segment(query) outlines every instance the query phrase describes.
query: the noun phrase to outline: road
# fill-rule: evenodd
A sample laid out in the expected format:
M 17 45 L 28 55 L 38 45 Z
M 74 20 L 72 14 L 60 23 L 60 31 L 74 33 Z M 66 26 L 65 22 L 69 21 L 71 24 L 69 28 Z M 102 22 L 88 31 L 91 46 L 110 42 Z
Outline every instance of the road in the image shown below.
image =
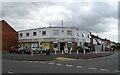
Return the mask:
M 89 59 L 81 59 L 77 60 L 61 61 L 23 61 L 7 60 L 3 60 L 2 63 L 2 67 L 3 73 L 13 72 L 16 73 L 115 73 L 120 72 L 120 70 L 118 68 L 118 53 L 114 53 L 116 54 L 110 56 L 97 58 Z

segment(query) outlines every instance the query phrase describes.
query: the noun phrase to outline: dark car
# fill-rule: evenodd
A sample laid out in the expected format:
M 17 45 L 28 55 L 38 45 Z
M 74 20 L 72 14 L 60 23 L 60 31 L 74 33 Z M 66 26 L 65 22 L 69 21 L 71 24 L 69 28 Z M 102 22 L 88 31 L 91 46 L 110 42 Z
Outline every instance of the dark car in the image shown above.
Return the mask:
M 15 53 L 18 49 L 19 48 L 21 47 L 18 46 L 14 46 L 10 48 L 9 52 L 11 53 Z

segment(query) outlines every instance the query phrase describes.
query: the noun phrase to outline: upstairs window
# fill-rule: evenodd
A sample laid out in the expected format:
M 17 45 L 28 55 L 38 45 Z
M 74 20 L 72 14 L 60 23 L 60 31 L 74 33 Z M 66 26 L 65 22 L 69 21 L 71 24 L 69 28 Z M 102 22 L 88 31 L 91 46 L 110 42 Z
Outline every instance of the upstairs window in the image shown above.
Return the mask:
M 20 37 L 23 37 L 23 33 L 20 33 Z
M 26 33 L 27 38 L 29 35 L 29 33 Z
M 54 30 L 54 35 L 59 35 L 59 30 Z
M 33 36 L 36 36 L 37 34 L 37 32 L 33 32 Z
M 46 35 L 46 31 L 42 31 L 42 35 Z
M 72 35 L 72 30 L 67 30 L 67 35 Z

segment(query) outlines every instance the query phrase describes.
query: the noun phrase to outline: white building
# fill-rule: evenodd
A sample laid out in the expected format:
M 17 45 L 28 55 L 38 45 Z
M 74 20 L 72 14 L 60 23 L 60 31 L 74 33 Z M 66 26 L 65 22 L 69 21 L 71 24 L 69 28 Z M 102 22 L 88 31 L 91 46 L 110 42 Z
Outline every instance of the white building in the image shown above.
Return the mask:
M 41 28 L 31 29 L 18 31 L 19 43 L 20 44 L 23 46 L 27 47 L 32 45 L 33 46 L 42 46 L 43 48 L 47 48 L 52 50 L 56 50 L 55 49 L 59 51 L 61 51 L 65 48 L 69 48 L 67 49 L 71 50 L 69 49 L 76 50 L 78 39 L 78 29 L 74 27 L 45 27 Z

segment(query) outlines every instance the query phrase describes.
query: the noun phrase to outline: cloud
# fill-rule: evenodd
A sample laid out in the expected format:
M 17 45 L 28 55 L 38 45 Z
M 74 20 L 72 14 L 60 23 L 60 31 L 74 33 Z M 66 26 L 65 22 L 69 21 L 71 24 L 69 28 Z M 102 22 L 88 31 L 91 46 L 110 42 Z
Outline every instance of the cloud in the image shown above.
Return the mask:
M 2 13 L 3 19 L 7 20 L 16 30 L 34 28 L 40 27 L 44 27 L 49 26 L 50 21 L 52 24 L 52 26 L 61 26 L 61 20 L 64 20 L 64 26 L 73 27 L 73 26 L 79 28 L 80 33 L 87 32 L 91 32 L 89 31 L 96 32 L 99 34 L 104 33 L 103 36 L 107 37 L 108 38 L 113 37 L 113 35 L 115 35 L 117 36 L 117 31 L 118 26 L 117 21 L 118 17 L 117 13 L 118 15 L 117 3 L 111 2 L 76 2 L 70 1 L 72 2 L 4 2 L 2 7 L 3 7 Z M 111 33 L 112 34 L 108 34 L 108 36 L 104 36 L 106 35 L 105 33 L 107 32 Z M 112 38 L 110 38 L 116 41 L 117 38 L 116 36 L 116 39 Z M 115 33 L 112 33 L 110 32 L 115 31 Z

